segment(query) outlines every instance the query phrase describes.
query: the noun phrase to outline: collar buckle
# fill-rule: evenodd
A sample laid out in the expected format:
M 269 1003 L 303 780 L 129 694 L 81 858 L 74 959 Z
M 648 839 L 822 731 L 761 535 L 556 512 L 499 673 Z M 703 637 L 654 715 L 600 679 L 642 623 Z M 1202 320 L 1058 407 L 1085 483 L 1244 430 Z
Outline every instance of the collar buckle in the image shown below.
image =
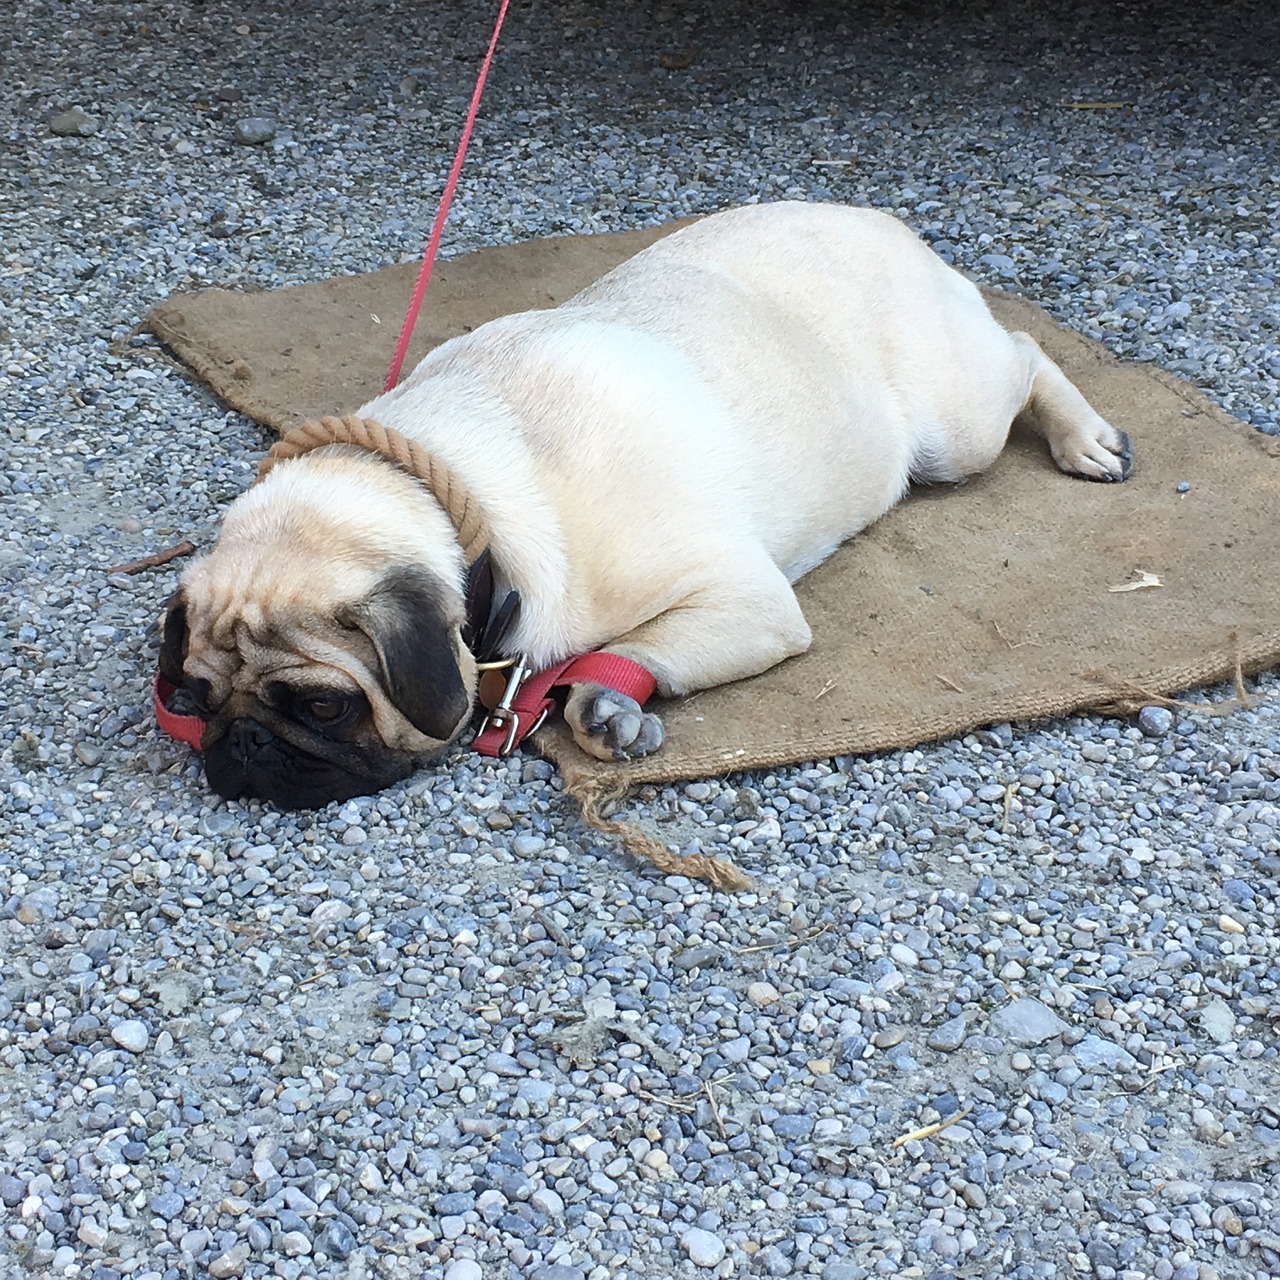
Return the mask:
M 504 758 L 511 755 L 521 740 L 536 731 L 546 718 L 547 712 L 545 708 L 539 711 L 531 727 L 526 730 L 522 729 L 520 715 L 513 705 L 524 683 L 533 672 L 523 657 L 479 664 L 480 670 L 489 671 L 504 670 L 508 671 L 504 690 L 496 703 L 489 711 L 479 732 L 483 733 L 492 728 L 505 728 L 505 736 L 497 752 L 498 756 Z

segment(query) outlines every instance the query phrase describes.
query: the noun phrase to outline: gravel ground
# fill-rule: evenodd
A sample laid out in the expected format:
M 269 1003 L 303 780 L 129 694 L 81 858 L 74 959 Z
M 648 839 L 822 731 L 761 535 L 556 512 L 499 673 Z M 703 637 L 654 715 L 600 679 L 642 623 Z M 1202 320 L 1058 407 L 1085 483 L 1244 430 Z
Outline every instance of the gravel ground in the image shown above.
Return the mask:
M 275 287 L 417 256 L 492 15 L 489 4 L 16 3 L 8 6 L 0 119 L 0 411 L 7 448 L 0 513 L 0 702 L 0 1274 L 94 1277 L 360 1276 L 557 1280 L 755 1275 L 1203 1280 L 1280 1275 L 1280 892 L 1280 678 L 1253 681 L 1254 707 L 1225 717 L 1152 708 L 1138 725 L 1091 717 L 996 729 L 913 751 L 647 791 L 635 806 L 678 844 L 726 853 L 759 877 L 760 895 L 730 898 L 640 870 L 584 828 L 539 760 L 481 765 L 464 754 L 386 794 L 303 816 L 212 802 L 191 753 L 158 735 L 147 707 L 154 619 L 177 574 L 103 572 L 185 536 L 206 544 L 266 437 L 187 380 L 134 325 L 167 293 L 211 282 Z M 1261 4 L 1085 4 L 1014 10 L 989 5 L 721 6 L 695 0 L 678 7 L 531 3 L 514 7 L 447 243 L 450 251 L 550 232 L 612 230 L 755 198 L 832 198 L 896 208 L 973 276 L 1028 293 L 1121 353 L 1177 370 L 1262 431 L 1278 432 L 1276 11 Z M 894 1139 L 947 1119 L 937 1136 Z

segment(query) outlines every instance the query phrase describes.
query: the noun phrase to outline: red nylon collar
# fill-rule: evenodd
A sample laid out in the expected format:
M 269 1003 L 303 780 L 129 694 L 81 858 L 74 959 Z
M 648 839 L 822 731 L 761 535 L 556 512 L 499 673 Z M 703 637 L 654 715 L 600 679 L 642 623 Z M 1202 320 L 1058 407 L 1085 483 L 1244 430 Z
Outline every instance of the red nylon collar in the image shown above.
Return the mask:
M 175 686 L 158 672 L 153 683 L 153 703 L 157 721 L 161 729 L 170 736 L 200 750 L 207 723 L 198 716 L 178 714 L 169 710 L 166 702 L 177 692 Z
M 593 681 L 633 698 L 642 705 L 654 694 L 656 681 L 651 672 L 639 664 L 618 655 L 598 651 L 564 661 L 532 676 L 523 683 L 511 705 L 516 721 L 516 730 L 510 746 L 503 752 L 511 732 L 509 727 L 489 720 L 475 738 L 473 748 L 479 754 L 492 757 L 514 750 L 535 727 L 554 702 L 551 690 L 585 681 Z M 200 750 L 207 723 L 198 716 L 175 713 L 166 704 L 176 691 L 175 686 L 158 672 L 153 683 L 153 704 L 158 725 L 168 735 Z
M 566 660 L 529 677 L 522 683 L 510 705 L 511 723 L 490 716 L 474 740 L 473 748 L 479 755 L 491 757 L 509 755 L 538 726 L 554 704 L 552 690 L 587 681 L 598 683 L 633 698 L 642 705 L 652 696 L 656 688 L 656 678 L 642 665 L 619 655 L 597 651 Z

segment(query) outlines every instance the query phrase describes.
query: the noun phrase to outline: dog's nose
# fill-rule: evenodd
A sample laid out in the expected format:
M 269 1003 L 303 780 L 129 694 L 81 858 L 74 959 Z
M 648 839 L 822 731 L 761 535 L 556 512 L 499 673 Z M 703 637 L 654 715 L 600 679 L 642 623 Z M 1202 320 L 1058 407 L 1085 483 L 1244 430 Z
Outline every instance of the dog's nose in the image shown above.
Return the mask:
M 274 741 L 274 736 L 269 729 L 253 720 L 239 720 L 234 723 L 228 733 L 228 748 L 234 760 L 240 764 L 247 764 L 255 759 L 261 751 Z

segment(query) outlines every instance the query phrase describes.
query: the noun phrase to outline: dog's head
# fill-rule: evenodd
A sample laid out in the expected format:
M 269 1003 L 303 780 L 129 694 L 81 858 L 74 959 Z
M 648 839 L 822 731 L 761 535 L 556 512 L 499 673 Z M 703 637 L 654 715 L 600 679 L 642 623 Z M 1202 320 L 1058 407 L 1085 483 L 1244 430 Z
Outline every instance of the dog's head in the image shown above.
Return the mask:
M 469 719 L 476 683 L 475 662 L 463 642 L 462 560 L 448 520 L 407 478 L 372 459 L 341 456 L 312 460 L 304 472 L 286 464 L 232 505 L 215 548 L 186 572 L 163 617 L 160 670 L 207 723 L 202 745 L 209 784 L 225 798 L 260 797 L 288 807 L 306 808 L 373 792 L 405 777 L 441 751 Z

